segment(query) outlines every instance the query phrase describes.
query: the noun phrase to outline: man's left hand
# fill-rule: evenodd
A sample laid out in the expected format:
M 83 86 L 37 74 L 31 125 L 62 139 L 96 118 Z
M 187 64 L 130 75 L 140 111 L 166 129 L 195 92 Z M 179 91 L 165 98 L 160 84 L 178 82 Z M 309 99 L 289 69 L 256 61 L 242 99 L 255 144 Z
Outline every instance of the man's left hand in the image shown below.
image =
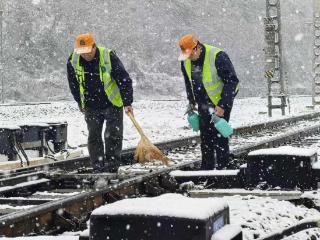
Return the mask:
M 224 109 L 219 106 L 216 106 L 215 109 L 215 114 L 220 117 L 223 117 L 224 115 Z
M 133 114 L 133 107 L 131 106 L 126 106 L 125 105 L 124 110 L 127 115 L 128 115 L 130 112 L 132 116 Z

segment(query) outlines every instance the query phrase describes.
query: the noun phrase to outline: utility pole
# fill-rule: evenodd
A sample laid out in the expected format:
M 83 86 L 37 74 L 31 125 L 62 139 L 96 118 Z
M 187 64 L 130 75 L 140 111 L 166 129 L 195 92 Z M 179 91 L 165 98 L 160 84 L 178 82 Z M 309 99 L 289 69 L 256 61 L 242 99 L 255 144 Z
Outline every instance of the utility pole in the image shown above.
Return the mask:
M 314 54 L 313 63 L 313 72 L 312 103 L 313 107 L 319 107 L 320 105 L 320 0 L 315 0 L 313 1 L 314 7 L 313 19 L 314 33 L 314 37 L 313 50 Z
M 272 115 L 272 110 L 275 109 L 280 108 L 282 112 L 282 115 L 285 115 L 286 99 L 287 96 L 285 84 L 285 80 L 283 75 L 282 52 L 281 24 L 280 0 L 266 0 L 266 16 L 264 20 L 265 26 L 265 40 L 266 44 L 265 51 L 265 76 L 268 82 L 268 114 L 270 118 Z M 275 103 L 273 102 L 273 98 L 277 98 L 281 100 L 279 104 L 279 100 Z

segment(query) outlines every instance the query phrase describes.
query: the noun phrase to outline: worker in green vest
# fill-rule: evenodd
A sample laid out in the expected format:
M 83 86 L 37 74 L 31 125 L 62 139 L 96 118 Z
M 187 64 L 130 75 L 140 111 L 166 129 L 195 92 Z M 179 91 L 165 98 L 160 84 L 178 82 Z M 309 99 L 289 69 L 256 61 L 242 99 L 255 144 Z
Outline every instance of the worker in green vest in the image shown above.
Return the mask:
M 206 44 L 201 43 L 193 34 L 184 35 L 179 41 L 181 52 L 179 59 L 181 62 L 181 68 L 185 81 L 187 96 L 189 102 L 187 112 L 197 108 L 200 119 L 200 131 L 202 160 L 202 164 L 201 168 L 205 170 L 218 169 L 226 169 L 230 164 L 229 139 L 221 136 L 215 127 L 213 122 L 211 121 L 213 113 L 229 121 L 231 111 L 234 99 L 238 91 L 238 79 L 232 63 L 226 53 L 219 48 Z
M 68 60 L 67 67 L 69 87 L 73 96 L 79 107 L 79 110 L 84 113 L 88 129 L 88 149 L 92 166 L 94 172 L 116 172 L 119 166 L 122 164 L 120 155 L 122 150 L 123 130 L 123 108 L 126 113 L 133 113 L 132 103 L 133 97 L 132 80 L 114 51 L 108 49 L 103 46 L 97 45 L 91 33 L 77 35 L 75 42 L 75 48 Z M 103 145 L 102 130 L 105 122 L 104 143 Z

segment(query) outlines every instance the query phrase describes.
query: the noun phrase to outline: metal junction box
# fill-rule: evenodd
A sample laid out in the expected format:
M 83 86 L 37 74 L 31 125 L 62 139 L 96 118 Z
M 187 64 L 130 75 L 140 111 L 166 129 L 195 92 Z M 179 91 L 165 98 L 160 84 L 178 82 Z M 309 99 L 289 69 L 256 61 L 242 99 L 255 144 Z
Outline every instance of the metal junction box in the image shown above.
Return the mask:
M 1 126 L 0 129 L 0 154 L 3 154 L 7 156 L 8 158 L 8 160 L 16 160 L 17 158 L 16 143 L 17 135 L 18 137 L 21 133 L 21 128 L 17 126 Z
M 17 140 L 20 142 L 23 149 L 26 150 L 32 149 L 33 150 L 39 150 L 39 156 L 43 156 L 43 154 L 45 150 L 45 145 L 46 133 L 49 129 L 49 125 L 45 123 L 27 123 L 29 124 L 24 124 L 20 125 L 21 130 L 22 128 L 21 137 Z
M 157 197 L 149 198 L 125 199 L 112 204 L 108 204 L 95 210 L 90 217 L 90 240 L 113 239 L 120 239 L 135 240 L 139 239 L 150 240 L 158 240 L 162 239 L 171 240 L 211 240 L 212 235 L 229 223 L 229 207 L 220 200 L 209 199 L 191 198 L 185 197 L 181 195 L 173 200 L 172 196 L 180 194 L 167 194 Z
M 47 135 L 47 140 L 52 141 L 54 147 L 54 151 L 57 152 L 58 152 L 66 148 L 67 142 L 67 126 L 68 126 L 67 122 L 49 122 L 49 127 L 50 125 Z
M 283 189 L 293 189 L 297 188 L 304 189 L 311 189 L 316 188 L 316 183 L 313 179 L 313 172 L 312 168 L 313 162 L 317 161 L 317 151 L 313 149 L 306 149 L 287 146 L 282 146 L 284 147 L 257 150 L 249 153 L 247 161 L 247 182 L 250 186 L 255 187 L 263 183 L 267 186 L 272 188 L 279 187 Z

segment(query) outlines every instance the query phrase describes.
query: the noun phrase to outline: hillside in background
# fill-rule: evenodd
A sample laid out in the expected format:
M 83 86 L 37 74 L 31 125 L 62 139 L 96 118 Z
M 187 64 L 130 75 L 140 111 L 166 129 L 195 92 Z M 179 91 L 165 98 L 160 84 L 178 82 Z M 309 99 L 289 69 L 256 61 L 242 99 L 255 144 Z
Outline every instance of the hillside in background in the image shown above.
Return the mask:
M 264 64 L 264 33 L 263 18 L 265 14 L 265 0 L 205 0 L 201 1 L 181 0 L 154 1 L 146 0 L 122 0 L 114 1 L 92 0 L 29 0 L 25 1 L 13 0 L 5 0 L 4 5 L 4 24 L 3 28 L 4 80 L 5 100 L 26 101 L 54 100 L 71 98 L 66 77 L 66 61 L 72 50 L 75 36 L 80 33 L 91 32 L 95 34 L 97 42 L 115 50 L 133 79 L 136 92 L 135 96 L 140 98 L 161 97 L 180 98 L 184 93 L 184 85 L 180 71 L 180 64 L 177 60 L 179 49 L 177 44 L 178 38 L 187 33 L 195 33 L 202 41 L 222 48 L 228 53 L 234 64 L 241 83 L 240 96 L 266 96 L 266 81 L 263 76 Z M 282 6 L 283 44 L 285 60 L 285 69 L 288 73 L 289 93 L 311 93 L 312 47 L 312 0 L 288 0 L 281 2 Z

